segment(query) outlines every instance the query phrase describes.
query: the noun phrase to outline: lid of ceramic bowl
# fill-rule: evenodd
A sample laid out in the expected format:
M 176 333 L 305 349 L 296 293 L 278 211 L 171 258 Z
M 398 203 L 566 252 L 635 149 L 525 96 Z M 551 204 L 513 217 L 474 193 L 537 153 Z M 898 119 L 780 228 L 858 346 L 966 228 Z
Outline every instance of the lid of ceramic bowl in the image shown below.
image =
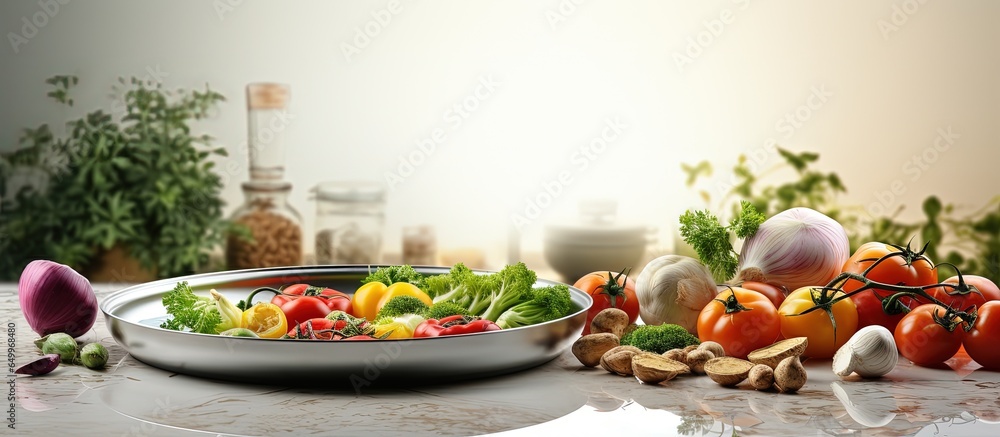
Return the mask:
M 586 245 L 628 245 L 646 241 L 650 228 L 641 224 L 618 221 L 615 216 L 617 204 L 614 200 L 593 200 L 581 202 L 579 206 L 580 218 L 551 222 L 545 225 L 544 230 L 545 239 L 571 244 Z

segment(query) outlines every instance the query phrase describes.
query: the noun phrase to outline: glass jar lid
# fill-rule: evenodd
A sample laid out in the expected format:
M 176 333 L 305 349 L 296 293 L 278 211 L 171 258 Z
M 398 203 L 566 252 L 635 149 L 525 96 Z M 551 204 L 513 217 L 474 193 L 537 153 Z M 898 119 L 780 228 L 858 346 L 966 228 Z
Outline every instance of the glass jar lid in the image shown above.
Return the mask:
M 285 181 L 268 181 L 253 180 L 244 182 L 240 185 L 244 191 L 257 192 L 286 192 L 292 190 L 292 183 Z
M 318 184 L 312 190 L 315 199 L 318 200 L 350 203 L 351 202 L 382 202 L 385 200 L 386 192 L 382 184 L 370 181 L 326 181 Z

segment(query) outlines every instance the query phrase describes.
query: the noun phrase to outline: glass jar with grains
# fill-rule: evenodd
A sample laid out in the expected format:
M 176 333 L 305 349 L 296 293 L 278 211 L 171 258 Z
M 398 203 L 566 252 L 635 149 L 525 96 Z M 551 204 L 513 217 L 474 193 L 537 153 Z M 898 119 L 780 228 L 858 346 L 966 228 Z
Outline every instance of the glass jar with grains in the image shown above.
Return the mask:
M 228 237 L 226 255 L 228 269 L 240 269 L 299 265 L 302 261 L 302 231 L 300 214 L 286 201 L 293 185 L 286 182 L 249 182 L 242 185 L 246 200 L 244 204 L 233 213 L 232 220 L 236 228 Z

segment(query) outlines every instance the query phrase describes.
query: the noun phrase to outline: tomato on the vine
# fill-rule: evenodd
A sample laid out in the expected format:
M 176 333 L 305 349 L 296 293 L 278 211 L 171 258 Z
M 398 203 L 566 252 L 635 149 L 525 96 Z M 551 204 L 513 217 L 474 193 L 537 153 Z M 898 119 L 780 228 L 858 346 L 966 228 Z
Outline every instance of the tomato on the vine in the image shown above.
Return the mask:
M 932 262 L 920 251 L 914 251 L 909 246 L 905 247 L 877 242 L 868 242 L 859 247 L 844 265 L 843 271 L 863 275 L 873 281 L 895 285 L 912 286 L 923 286 L 937 283 L 937 273 Z M 883 289 L 875 288 L 850 296 L 858 311 L 858 328 L 873 325 L 881 325 L 892 332 L 908 310 L 914 308 L 924 302 L 908 297 L 899 298 L 892 309 L 893 314 L 887 314 L 883 307 L 883 299 L 894 293 Z M 863 287 L 863 282 L 849 279 L 841 287 L 846 294 Z
M 315 318 L 322 318 L 334 311 L 341 311 L 349 313 L 351 309 L 351 298 L 345 294 L 330 288 L 314 286 L 307 284 L 293 284 L 280 290 L 269 287 L 261 287 L 253 291 L 245 301 L 245 305 L 253 305 L 254 297 L 261 292 L 274 293 L 270 303 L 279 307 L 286 317 L 289 323 L 293 325 Z
M 917 307 L 904 316 L 896 328 L 894 338 L 901 355 L 920 366 L 929 367 L 937 366 L 955 355 L 963 344 L 964 330 L 962 326 L 962 321 L 947 308 L 934 304 L 925 304 Z
M 351 298 L 346 294 L 328 287 L 324 287 L 312 286 L 308 284 L 295 284 L 282 288 L 282 294 L 272 298 L 272 303 L 281 306 L 288 301 L 297 299 L 301 296 L 309 296 L 321 298 L 329 309 L 328 313 L 334 311 L 342 311 L 347 313 L 351 313 Z
M 780 322 L 778 312 L 769 298 L 761 293 L 743 288 L 733 287 L 719 293 L 714 300 L 708 303 L 700 313 L 697 322 L 698 337 L 702 341 L 713 341 L 719 343 L 727 355 L 743 359 L 752 351 L 773 344 L 780 334 Z
M 602 272 L 593 272 L 585 275 L 575 282 L 573 286 L 592 296 L 594 302 L 588 312 L 583 334 L 589 334 L 591 321 L 601 311 L 608 308 L 617 308 L 623 310 L 628 315 L 630 324 L 637 320 L 639 313 L 639 304 L 635 294 L 635 283 L 624 271 L 620 273 Z
M 1000 288 L 989 279 L 981 276 L 971 275 L 962 275 L 948 278 L 942 283 L 955 284 L 955 287 L 936 287 L 928 290 L 929 295 L 958 310 L 967 310 L 974 306 L 978 308 L 988 301 L 1000 300 Z
M 1000 339 L 1000 301 L 989 301 L 978 307 L 978 316 L 971 330 L 964 334 L 963 343 L 966 351 L 973 360 L 988 370 L 1000 370 L 1000 349 L 997 345 L 997 339 Z
M 843 292 L 831 290 L 819 286 L 799 288 L 788 295 L 778 310 L 780 317 L 780 330 L 784 338 L 807 337 L 808 343 L 804 356 L 823 359 L 832 358 L 834 354 L 858 330 L 858 312 L 852 300 L 847 298 L 831 303 L 835 299 L 844 296 Z M 802 313 L 814 307 L 820 307 L 806 314 Z
M 780 306 L 788 293 L 788 291 L 784 286 L 780 287 L 770 284 L 761 282 L 749 281 L 745 281 L 739 286 L 742 288 L 755 291 L 762 294 L 768 298 L 776 308 Z

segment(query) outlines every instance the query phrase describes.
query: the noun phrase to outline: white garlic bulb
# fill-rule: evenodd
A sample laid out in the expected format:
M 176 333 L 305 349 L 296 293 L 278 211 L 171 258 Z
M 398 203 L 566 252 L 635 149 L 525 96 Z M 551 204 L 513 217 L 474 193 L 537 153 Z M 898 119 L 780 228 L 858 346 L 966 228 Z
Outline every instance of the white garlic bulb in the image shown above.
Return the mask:
M 668 323 L 680 325 L 692 333 L 696 333 L 697 319 L 701 311 L 718 293 L 715 282 L 707 268 L 697 260 L 689 257 L 677 255 L 666 255 L 653 260 L 648 263 L 637 278 L 635 290 L 643 323 L 653 325 Z

